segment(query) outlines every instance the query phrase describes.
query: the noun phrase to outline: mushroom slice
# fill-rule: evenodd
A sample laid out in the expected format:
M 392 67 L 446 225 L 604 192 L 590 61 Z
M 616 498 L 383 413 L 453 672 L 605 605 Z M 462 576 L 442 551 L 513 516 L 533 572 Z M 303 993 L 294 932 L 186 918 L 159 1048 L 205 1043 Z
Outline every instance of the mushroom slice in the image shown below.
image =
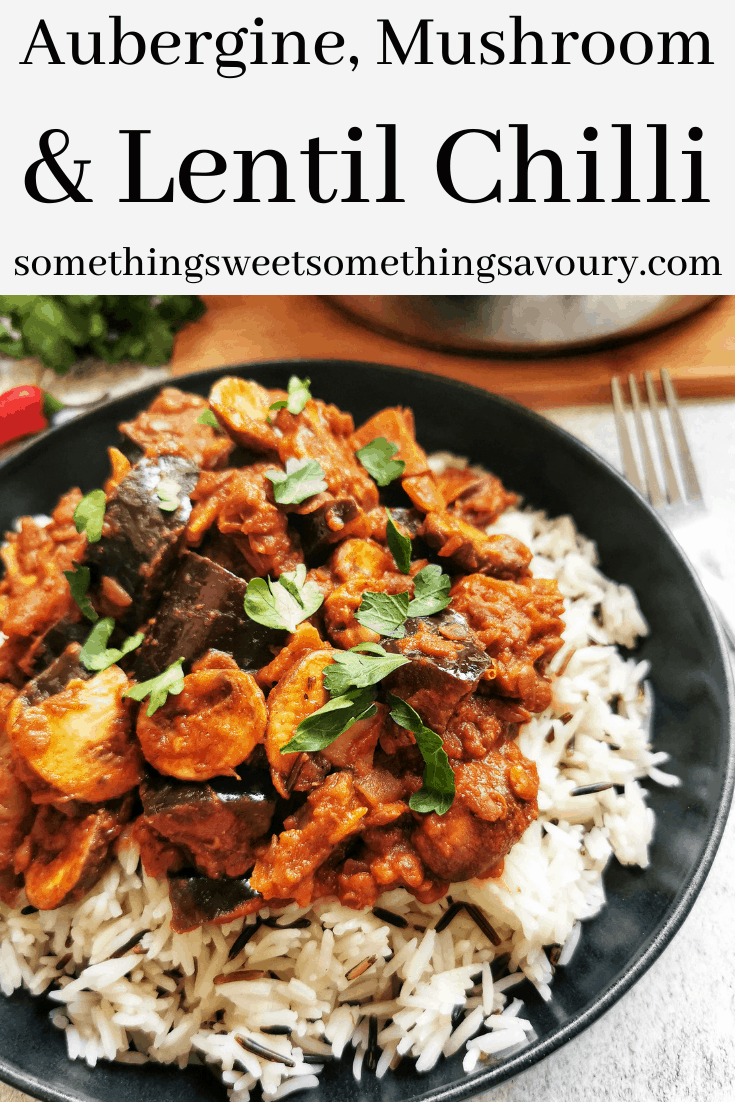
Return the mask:
M 230 436 L 238 443 L 259 453 L 276 451 L 278 439 L 273 428 L 269 423 L 269 408 L 275 399 L 272 393 L 254 382 L 234 377 L 225 377 L 215 383 L 210 393 L 209 402 L 211 408 Z M 286 397 L 285 393 L 278 392 L 275 397 Z
M 63 690 L 32 705 L 21 695 L 11 703 L 6 730 L 14 751 L 28 769 L 22 769 L 23 778 L 33 789 L 51 786 L 57 796 L 97 803 L 122 796 L 141 781 L 143 774 L 140 753 L 131 736 L 131 701 L 122 698 L 129 685 L 127 677 L 118 666 L 114 665 L 86 681 L 73 677 Z
M 94 810 L 81 818 L 68 818 L 50 805 L 40 808 L 32 833 L 35 855 L 25 871 L 25 891 L 30 904 L 42 910 L 52 910 L 66 903 L 77 902 L 97 881 L 109 859 L 111 842 L 118 836 L 127 817 L 131 802 L 127 799 L 118 810 L 105 807 Z
M 306 654 L 279 682 L 272 691 L 268 700 L 268 723 L 266 733 L 266 748 L 274 785 L 279 793 L 286 798 L 289 794 L 287 782 L 290 774 L 299 757 L 298 753 L 281 754 L 282 749 L 294 735 L 300 722 L 326 704 L 329 696 L 323 685 L 323 671 L 333 660 L 333 651 L 321 650 Z
M 201 781 L 217 776 L 234 775 L 234 767 L 244 761 L 265 735 L 267 716 L 264 694 L 251 674 L 230 668 L 199 669 L 186 675 L 182 692 L 172 697 L 150 717 L 142 706 L 137 719 L 137 733 L 145 758 L 161 773 L 184 780 Z

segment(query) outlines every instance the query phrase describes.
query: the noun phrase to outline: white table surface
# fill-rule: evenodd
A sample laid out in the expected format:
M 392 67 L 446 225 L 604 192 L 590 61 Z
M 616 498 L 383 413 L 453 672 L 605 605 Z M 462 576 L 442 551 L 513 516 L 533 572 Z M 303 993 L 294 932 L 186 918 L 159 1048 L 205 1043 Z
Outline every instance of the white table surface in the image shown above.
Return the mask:
M 575 1039 L 529 1071 L 481 1096 L 482 1102 L 678 1102 L 731 1102 L 735 1097 L 735 815 L 731 813 L 721 845 L 703 889 L 681 929 L 662 956 L 640 980 L 606 1015 Z M 720 524 L 729 548 L 735 547 L 735 401 L 711 401 L 683 403 L 684 421 L 708 506 Z M 547 415 L 619 467 L 614 425 L 609 406 L 550 410 Z M 0 1102 L 28 1102 L 27 1097 L 0 1083 Z
M 647 1102 L 731 1102 L 735 1097 L 735 814 L 731 813 L 720 847 L 702 891 L 679 932 L 656 963 L 612 1009 L 581 1035 L 522 1075 L 480 1096 L 484 1102 Z M 735 404 L 731 400 L 682 404 L 685 425 L 707 504 L 720 523 L 730 547 L 735 545 Z M 549 410 L 548 416 L 620 468 L 613 418 L 608 407 Z

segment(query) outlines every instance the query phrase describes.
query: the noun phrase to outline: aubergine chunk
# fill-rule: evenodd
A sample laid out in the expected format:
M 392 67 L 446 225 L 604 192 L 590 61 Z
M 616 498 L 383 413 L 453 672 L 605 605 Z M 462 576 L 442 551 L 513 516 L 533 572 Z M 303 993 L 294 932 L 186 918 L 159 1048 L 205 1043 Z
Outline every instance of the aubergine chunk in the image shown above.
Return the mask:
M 169 877 L 169 895 L 173 913 L 171 923 L 172 930 L 177 933 L 186 933 L 206 924 L 225 924 L 260 910 L 264 904 L 263 896 L 253 889 L 247 877 L 216 879 L 201 876 L 195 870 L 187 869 Z
M 179 456 L 160 456 L 155 459 L 141 459 L 113 492 L 107 506 L 102 538 L 87 548 L 86 561 L 93 569 L 93 580 L 98 588 L 104 588 L 105 579 L 111 579 L 119 590 L 128 595 L 131 601 L 120 617 L 120 623 L 133 630 L 147 619 L 170 576 L 191 510 L 190 495 L 198 480 L 199 470 L 189 459 Z M 176 502 L 176 509 L 164 509 L 163 505 Z
M 245 765 L 236 777 L 214 778 L 209 783 L 184 783 L 153 774 L 141 785 L 140 793 L 144 811 L 135 828 L 145 868 L 149 875 L 160 876 L 183 867 L 192 866 L 202 875 L 214 878 L 242 876 L 255 862 L 253 844 L 269 832 L 276 805 L 277 797 L 267 768 L 251 768 Z
M 46 668 L 24 686 L 22 696 L 28 705 L 37 705 L 48 698 L 61 692 L 71 680 L 89 680 L 93 675 L 80 663 L 79 656 L 82 648 L 79 642 L 70 642 L 49 664 Z M 85 637 L 90 631 L 86 627 Z
M 190 669 L 191 663 L 211 649 L 218 650 L 233 657 L 240 669 L 252 673 L 269 663 L 285 643 L 286 633 L 257 624 L 246 616 L 243 605 L 248 583 L 222 566 L 188 550 L 181 558 L 180 566 L 164 596 L 138 655 L 135 671 L 136 679 L 140 682 L 157 675 L 180 658 L 185 658 L 185 670 Z
M 84 645 L 92 626 L 88 620 L 74 621 L 65 616 L 55 624 L 43 635 L 34 659 L 34 670 L 37 676 L 46 671 L 60 658 L 70 644 Z M 77 672 L 74 676 L 80 676 Z M 28 687 L 26 686 L 26 696 Z
M 476 690 L 482 676 L 493 664 L 462 615 L 449 608 L 435 615 L 408 619 L 405 623 L 406 636 L 402 639 L 383 641 L 386 650 L 406 657 L 410 662 L 396 671 L 386 680 L 387 687 L 417 711 L 426 725 L 439 733 L 444 731 L 451 716 L 462 701 Z
M 357 519 L 361 514 L 361 510 L 353 498 L 346 497 L 324 502 L 314 511 L 300 518 L 291 518 L 300 536 L 303 553 L 309 565 L 321 564 L 334 544 L 344 538 L 346 526 Z

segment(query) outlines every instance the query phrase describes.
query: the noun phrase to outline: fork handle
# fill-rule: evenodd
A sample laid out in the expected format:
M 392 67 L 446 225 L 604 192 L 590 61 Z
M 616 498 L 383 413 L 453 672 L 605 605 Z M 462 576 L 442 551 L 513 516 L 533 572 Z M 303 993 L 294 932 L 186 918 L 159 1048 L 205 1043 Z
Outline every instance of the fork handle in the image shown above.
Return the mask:
M 731 650 L 735 653 L 735 585 L 720 566 L 713 548 L 717 546 L 719 533 L 709 517 L 701 517 L 690 525 L 674 526 L 673 533 L 692 563 L 702 585 L 715 608 Z

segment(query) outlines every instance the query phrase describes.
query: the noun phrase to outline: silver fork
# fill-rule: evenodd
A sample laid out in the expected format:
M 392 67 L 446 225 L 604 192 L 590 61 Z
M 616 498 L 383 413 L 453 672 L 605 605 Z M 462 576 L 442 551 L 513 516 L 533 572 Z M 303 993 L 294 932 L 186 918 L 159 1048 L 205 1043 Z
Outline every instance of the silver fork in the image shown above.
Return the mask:
M 663 486 L 659 479 L 643 417 L 643 405 L 635 376 L 630 374 L 628 378 L 634 422 L 643 466 L 641 475 L 626 424 L 625 406 L 619 378 L 615 377 L 611 380 L 612 400 L 624 474 L 662 516 L 688 555 L 716 609 L 730 647 L 735 653 L 735 586 L 728 581 L 716 555 L 717 535 L 706 508 L 701 488 L 685 433 L 675 391 L 668 370 L 662 368 L 660 377 L 668 411 L 671 430 L 681 474 L 681 483 L 671 456 L 663 425 L 653 377 L 650 371 L 644 373 L 645 388 L 663 475 Z

